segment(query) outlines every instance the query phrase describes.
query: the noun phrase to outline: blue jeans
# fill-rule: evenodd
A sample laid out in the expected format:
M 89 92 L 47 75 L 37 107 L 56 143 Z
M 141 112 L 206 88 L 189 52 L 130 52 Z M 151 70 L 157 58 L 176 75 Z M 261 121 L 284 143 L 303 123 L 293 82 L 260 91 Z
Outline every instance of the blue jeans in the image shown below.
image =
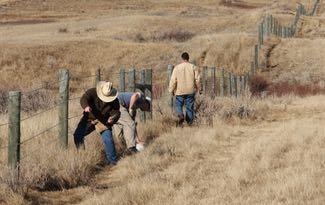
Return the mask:
M 175 105 L 176 113 L 179 117 L 184 116 L 183 109 L 184 104 L 186 108 L 186 118 L 185 118 L 188 124 L 190 125 L 193 123 L 195 114 L 194 111 L 195 94 L 190 94 L 186 95 L 180 95 L 176 96 L 176 100 Z
M 84 113 L 84 114 L 77 127 L 74 133 L 74 140 L 75 144 L 78 149 L 83 146 L 84 146 L 84 137 L 86 136 L 95 130 L 95 126 L 88 121 L 88 113 Z M 110 128 L 101 133 L 102 140 L 103 142 L 107 160 L 112 164 L 116 164 L 117 162 L 117 157 L 111 128 Z

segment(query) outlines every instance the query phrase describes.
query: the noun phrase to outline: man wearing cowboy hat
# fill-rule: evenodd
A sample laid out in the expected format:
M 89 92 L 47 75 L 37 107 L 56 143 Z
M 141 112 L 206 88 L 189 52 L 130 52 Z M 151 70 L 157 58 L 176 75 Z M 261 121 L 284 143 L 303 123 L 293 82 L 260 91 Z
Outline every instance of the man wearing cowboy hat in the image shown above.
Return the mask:
M 83 116 L 80 121 L 74 133 L 74 141 L 77 148 L 84 147 L 84 137 L 86 136 L 95 130 L 100 133 L 103 141 L 104 147 L 106 153 L 106 157 L 110 164 L 115 165 L 117 161 L 117 157 L 116 153 L 113 139 L 112 134 L 112 126 L 117 122 L 120 117 L 120 113 L 119 109 L 120 107 L 119 102 L 117 98 L 118 92 L 113 86 L 111 82 L 100 81 L 95 88 L 91 88 L 84 93 L 80 101 L 81 106 L 84 111 Z
M 151 98 L 145 97 L 143 93 L 138 92 L 132 93 L 134 92 L 120 92 L 118 95 L 118 99 L 120 104 L 120 108 L 121 116 L 118 121 L 114 126 L 114 130 L 118 135 L 123 137 L 126 143 L 127 148 L 126 152 L 131 154 L 143 150 L 143 142 L 138 138 L 135 119 L 136 115 L 136 110 L 139 109 L 143 111 L 150 111 L 151 107 Z

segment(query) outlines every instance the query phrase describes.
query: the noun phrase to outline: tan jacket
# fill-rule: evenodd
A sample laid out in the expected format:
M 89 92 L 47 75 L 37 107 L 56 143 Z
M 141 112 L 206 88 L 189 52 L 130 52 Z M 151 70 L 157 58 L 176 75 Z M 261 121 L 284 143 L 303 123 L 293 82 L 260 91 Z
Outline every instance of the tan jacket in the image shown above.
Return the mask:
M 169 86 L 169 91 L 170 93 L 174 93 L 176 95 L 183 95 L 192 94 L 199 90 L 200 88 L 200 78 L 198 68 L 194 65 L 190 63 L 186 62 L 183 62 L 175 67 L 172 74 Z

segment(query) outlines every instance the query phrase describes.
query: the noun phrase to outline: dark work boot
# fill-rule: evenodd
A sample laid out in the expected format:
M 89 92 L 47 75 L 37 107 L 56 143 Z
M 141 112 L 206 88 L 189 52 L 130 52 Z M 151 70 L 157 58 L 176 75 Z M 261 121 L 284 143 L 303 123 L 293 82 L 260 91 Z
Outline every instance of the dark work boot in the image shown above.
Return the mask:
M 185 118 L 183 114 L 179 115 L 178 116 L 178 120 L 177 125 L 178 127 L 182 127 L 184 122 Z

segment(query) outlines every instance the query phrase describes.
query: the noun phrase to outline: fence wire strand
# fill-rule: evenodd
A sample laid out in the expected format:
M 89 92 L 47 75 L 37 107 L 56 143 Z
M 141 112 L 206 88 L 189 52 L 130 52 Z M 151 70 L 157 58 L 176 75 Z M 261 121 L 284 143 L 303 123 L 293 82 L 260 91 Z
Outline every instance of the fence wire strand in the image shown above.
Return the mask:
M 59 126 L 60 123 L 58 123 L 50 127 L 35 135 L 34 135 L 27 139 L 22 141 L 21 143 L 20 141 L 20 145 L 25 144 L 25 143 L 30 141 L 30 140 L 34 139 L 47 132 Z

